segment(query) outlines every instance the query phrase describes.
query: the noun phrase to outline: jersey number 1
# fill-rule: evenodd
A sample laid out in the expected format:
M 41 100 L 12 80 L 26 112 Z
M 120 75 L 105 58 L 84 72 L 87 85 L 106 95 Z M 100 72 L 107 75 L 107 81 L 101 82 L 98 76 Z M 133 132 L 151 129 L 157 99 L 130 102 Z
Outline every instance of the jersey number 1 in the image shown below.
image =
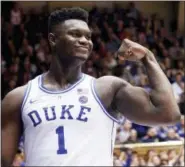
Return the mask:
M 63 126 L 59 126 L 56 130 L 56 134 L 58 134 L 58 143 L 59 149 L 57 150 L 57 154 L 67 154 L 67 150 L 65 148 L 64 134 L 64 130 Z

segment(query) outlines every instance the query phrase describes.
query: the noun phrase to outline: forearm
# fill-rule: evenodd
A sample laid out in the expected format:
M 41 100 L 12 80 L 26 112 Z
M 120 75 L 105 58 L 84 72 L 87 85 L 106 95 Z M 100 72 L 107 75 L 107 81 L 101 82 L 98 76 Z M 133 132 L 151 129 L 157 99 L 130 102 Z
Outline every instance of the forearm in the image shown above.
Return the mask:
M 1 160 L 1 166 L 4 167 L 8 167 L 12 166 L 13 161 L 16 154 L 16 151 L 11 150 L 11 152 L 9 147 L 8 150 L 5 150 L 4 146 L 3 148 L 2 146 L 2 153 L 1 158 L 2 162 Z
M 13 129 L 12 130 L 11 124 L 6 125 L 6 126 L 3 124 L 4 122 L 2 124 L 2 152 L 1 156 L 2 162 L 2 167 L 8 167 L 12 166 L 13 162 L 17 152 L 19 138 L 15 136 L 18 136 L 16 132 L 15 134 L 15 129 Z M 12 126 L 16 126 L 14 125 L 12 125 Z M 3 118 L 5 118 L 4 116 Z M 8 126 L 10 127 L 7 127 Z
M 148 52 L 144 58 L 143 57 L 142 61 L 146 69 L 147 75 L 149 79 L 150 85 L 153 91 L 154 89 L 156 93 L 157 91 L 158 93 L 162 92 L 166 91 L 164 92 L 172 93 L 172 90 L 170 82 L 169 83 L 168 79 L 160 67 L 152 52 L 148 51 Z
M 147 74 L 149 79 L 150 87 L 151 85 L 150 99 L 155 108 L 159 110 L 157 111 L 163 110 L 163 114 L 167 116 L 167 115 L 173 117 L 173 116 L 177 116 L 178 118 L 176 119 L 180 119 L 180 112 L 177 104 L 174 97 L 170 82 L 169 83 L 168 79 L 160 67 L 155 58 L 152 52 L 149 51 L 143 59 L 143 63 L 146 69 Z

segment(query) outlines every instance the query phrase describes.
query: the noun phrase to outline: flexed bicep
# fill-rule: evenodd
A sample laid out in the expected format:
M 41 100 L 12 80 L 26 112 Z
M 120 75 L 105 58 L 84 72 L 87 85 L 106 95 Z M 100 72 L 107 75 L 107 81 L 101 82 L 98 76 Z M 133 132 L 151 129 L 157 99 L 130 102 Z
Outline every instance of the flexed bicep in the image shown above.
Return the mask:
M 151 109 L 153 108 L 148 94 L 143 88 L 138 87 L 134 87 L 128 83 L 127 85 L 122 87 L 118 90 L 116 95 L 115 97 L 115 101 L 117 109 L 120 112 L 126 117 L 130 120 L 131 120 L 137 123 L 144 124 L 146 123 L 146 120 L 150 119 L 148 116 L 150 116 Z M 147 115 L 147 118 L 146 117 Z
M 169 117 L 167 117 L 160 112 L 160 110 L 165 110 L 168 108 L 156 107 L 154 104 L 151 100 L 150 96 L 151 95 L 142 88 L 133 86 L 132 85 L 128 83 L 126 86 L 122 86 L 117 92 L 114 100 L 116 104 L 117 110 L 122 113 L 125 117 L 134 122 L 142 125 L 151 126 L 158 126 L 162 125 L 167 124 L 167 120 L 164 120 Z

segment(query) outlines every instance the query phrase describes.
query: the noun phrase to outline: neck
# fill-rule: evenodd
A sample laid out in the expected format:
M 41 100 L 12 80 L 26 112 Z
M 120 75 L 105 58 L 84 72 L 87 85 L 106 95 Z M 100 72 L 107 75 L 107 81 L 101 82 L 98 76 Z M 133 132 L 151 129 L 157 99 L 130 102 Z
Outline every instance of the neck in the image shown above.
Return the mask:
M 53 60 L 52 60 L 48 74 L 49 81 L 50 80 L 57 82 L 58 85 L 63 86 L 67 84 L 72 84 L 80 79 L 82 74 L 81 69 L 81 65 L 76 65 L 77 63 L 70 61 L 66 61 L 68 60 L 63 61 L 63 64 L 62 61 L 58 61 L 57 59 L 53 58 Z

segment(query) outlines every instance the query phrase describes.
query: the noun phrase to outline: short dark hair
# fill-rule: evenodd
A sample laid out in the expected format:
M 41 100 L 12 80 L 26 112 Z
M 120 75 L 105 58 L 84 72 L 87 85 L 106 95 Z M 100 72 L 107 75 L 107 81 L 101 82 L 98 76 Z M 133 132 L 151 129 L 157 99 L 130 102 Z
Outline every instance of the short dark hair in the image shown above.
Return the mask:
M 177 72 L 175 76 L 176 76 L 176 77 L 180 75 L 181 77 L 182 75 L 182 73 L 181 72 Z
M 53 11 L 50 15 L 48 21 L 48 31 L 51 32 L 52 32 L 54 26 L 57 26 L 55 25 L 60 24 L 66 20 L 72 19 L 76 19 L 84 21 L 84 22 L 88 23 L 88 12 L 85 10 L 81 8 L 77 7 L 72 7 L 74 8 L 61 8 L 63 9 Z

